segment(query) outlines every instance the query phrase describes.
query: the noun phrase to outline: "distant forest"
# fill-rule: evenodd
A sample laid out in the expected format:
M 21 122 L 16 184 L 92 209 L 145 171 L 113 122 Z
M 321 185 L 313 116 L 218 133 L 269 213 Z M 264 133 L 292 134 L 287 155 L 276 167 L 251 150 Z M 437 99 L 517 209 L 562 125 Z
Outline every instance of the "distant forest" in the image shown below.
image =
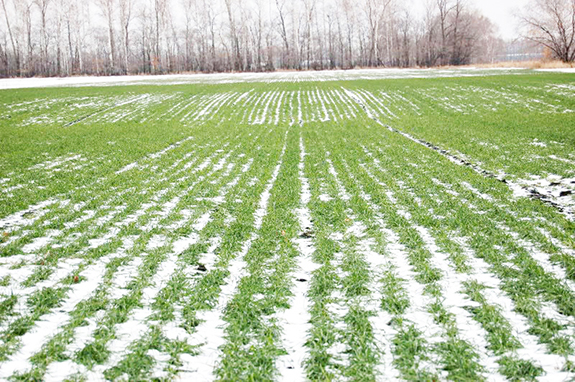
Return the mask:
M 283 69 L 323 69 L 363 67 L 396 67 L 458 65 L 491 61 L 505 46 L 492 22 L 463 0 L 430 0 L 422 10 L 414 9 L 410 2 L 397 0 L 339 0 L 327 1 L 303 0 L 0 0 L 0 76 L 63 76 L 83 74 L 102 75 L 149 73 L 155 74 L 181 72 L 264 71 Z

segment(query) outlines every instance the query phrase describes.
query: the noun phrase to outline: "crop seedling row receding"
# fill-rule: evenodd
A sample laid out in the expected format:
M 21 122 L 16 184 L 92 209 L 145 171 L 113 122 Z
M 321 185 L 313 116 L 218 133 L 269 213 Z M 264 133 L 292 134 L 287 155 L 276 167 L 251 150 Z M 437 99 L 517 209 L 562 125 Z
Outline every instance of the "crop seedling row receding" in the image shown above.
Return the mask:
M 447 78 L 365 79 L 293 82 L 249 82 L 185 85 L 170 84 L 18 90 L 2 90 L 0 99 L 0 378 L 56 381 L 69 379 L 304 380 L 567 380 L 575 376 L 575 82 L 568 74 L 535 74 L 527 72 L 491 76 L 456 77 Z

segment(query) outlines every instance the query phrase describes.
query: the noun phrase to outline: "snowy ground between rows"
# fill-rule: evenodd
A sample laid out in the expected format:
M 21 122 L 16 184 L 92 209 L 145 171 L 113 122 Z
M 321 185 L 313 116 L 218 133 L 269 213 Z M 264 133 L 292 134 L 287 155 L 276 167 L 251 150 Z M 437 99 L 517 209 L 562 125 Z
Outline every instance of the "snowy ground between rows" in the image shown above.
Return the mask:
M 263 73 L 228 73 L 194 74 L 152 75 L 108 76 L 104 77 L 89 76 L 75 77 L 31 78 L 13 78 L 0 80 L 0 89 L 37 88 L 52 87 L 91 86 L 140 85 L 168 85 L 206 83 L 276 82 L 338 81 L 345 80 L 420 78 L 453 77 L 482 76 L 529 73 L 521 68 L 499 68 L 487 69 L 471 67 L 457 69 L 399 69 L 393 68 L 316 71 L 286 71 Z

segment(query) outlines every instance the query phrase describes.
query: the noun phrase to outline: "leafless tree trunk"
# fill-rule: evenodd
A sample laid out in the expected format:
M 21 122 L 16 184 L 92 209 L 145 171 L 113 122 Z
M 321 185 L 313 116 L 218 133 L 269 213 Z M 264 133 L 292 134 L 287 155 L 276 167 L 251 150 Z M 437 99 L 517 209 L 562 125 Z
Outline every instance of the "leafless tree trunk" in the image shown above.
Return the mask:
M 34 75 L 34 46 L 32 34 L 32 12 L 33 2 L 29 0 L 22 0 L 21 2 L 22 12 L 21 10 L 22 15 L 21 16 L 23 20 L 23 26 L 25 33 L 25 38 L 27 50 L 26 63 L 26 75 Z
M 437 50 L 436 38 L 437 40 L 436 26 L 437 28 L 437 19 L 434 15 L 434 11 L 432 3 L 426 3 L 426 10 L 424 18 L 424 42 L 423 49 L 425 50 L 423 64 L 428 67 L 436 65 L 436 64 L 440 58 L 440 54 L 441 48 Z
M 193 11 L 197 5 L 194 0 L 182 0 L 182 5 L 184 10 L 185 26 L 184 36 L 185 42 L 185 50 L 184 68 L 187 72 L 193 70 L 193 59 L 192 61 L 193 51 L 192 34 Z
M 231 53 L 233 64 L 232 69 L 239 72 L 242 68 L 241 61 L 241 56 L 238 36 L 236 23 L 232 7 L 232 0 L 224 0 L 228 17 L 230 32 L 230 39 Z
M 63 15 L 66 11 L 65 6 L 66 8 L 65 0 L 60 0 L 56 5 L 55 30 L 56 42 L 55 40 L 56 48 L 56 76 L 62 76 L 62 49 L 61 45 L 62 41 L 61 36 L 62 31 Z
M 441 47 L 439 53 L 439 60 L 441 65 L 446 65 L 449 59 L 448 46 L 448 37 L 449 31 L 448 18 L 450 14 L 454 7 L 452 4 L 452 0 L 437 0 L 437 8 L 439 12 L 439 22 L 441 38 Z
M 109 64 L 108 69 L 111 74 L 115 73 L 116 67 L 116 48 L 115 44 L 114 21 L 114 14 L 116 7 L 115 0 L 97 0 L 97 4 L 105 19 L 106 19 L 108 32 L 109 56 Z
M 279 17 L 279 21 L 278 23 L 280 36 L 282 40 L 284 48 L 283 55 L 282 54 L 283 60 L 283 64 L 289 67 L 290 47 L 286 25 L 284 10 L 284 4 L 282 1 L 281 5 L 279 0 L 275 0 L 275 2 Z
M 121 26 L 123 34 L 123 71 L 126 75 L 129 71 L 129 66 L 130 44 L 130 24 L 132 20 L 133 0 L 119 0 Z
M 7 53 L 5 48 L 6 44 L 1 42 L 0 43 L 0 72 L 2 73 L 2 77 L 7 77 L 10 75 L 8 65 L 8 58 Z
M 153 11 L 154 23 L 154 56 L 152 59 L 152 65 L 154 72 L 159 73 L 164 71 L 162 55 L 162 39 L 164 32 L 166 21 L 167 16 L 168 0 L 154 0 L 154 7 Z
M 10 16 L 9 18 L 5 0 L 1 0 L 3 10 L 10 40 L 13 51 L 15 62 L 15 69 L 16 75 L 20 75 L 20 50 L 12 29 L 10 23 Z
M 312 49 L 311 47 L 313 35 L 312 33 L 313 29 L 313 19 L 315 6 L 315 2 L 308 0 L 304 0 L 306 23 L 305 35 L 304 38 L 306 42 L 305 44 L 306 50 L 306 68 L 309 69 L 311 68 L 312 54 Z

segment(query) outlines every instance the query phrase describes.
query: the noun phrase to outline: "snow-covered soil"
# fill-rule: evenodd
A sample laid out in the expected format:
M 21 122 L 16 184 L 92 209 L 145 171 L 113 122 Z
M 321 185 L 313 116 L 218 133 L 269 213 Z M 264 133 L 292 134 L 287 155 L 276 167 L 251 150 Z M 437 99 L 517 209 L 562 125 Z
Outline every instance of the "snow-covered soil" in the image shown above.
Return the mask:
M 157 128 L 168 135 L 173 124 L 179 133 L 164 141 L 138 140 L 138 155 L 122 135 L 114 139 L 114 163 L 93 157 L 80 144 L 56 155 L 42 154 L 35 163 L 0 176 L 1 202 L 12 202 L 38 188 L 36 177 L 61 185 L 48 197 L 39 192 L 35 201 L 0 218 L 0 379 L 61 380 L 330 380 L 569 380 L 575 378 L 575 246 L 569 214 L 573 212 L 574 178 L 549 175 L 523 180 L 488 172 L 479 165 L 395 127 L 407 114 L 412 121 L 424 114 L 465 116 L 514 107 L 547 119 L 547 115 L 569 116 L 572 110 L 559 99 L 521 92 L 511 86 L 489 89 L 463 84 L 440 90 L 435 84 L 415 90 L 308 85 L 302 90 L 262 87 L 252 84 L 248 90 L 192 94 L 129 94 L 112 97 L 19 101 L 0 113 L 35 113 L 26 125 L 46 129 L 45 120 L 67 125 L 54 127 L 54 133 L 83 131 L 93 124 L 132 122 L 142 136 Z M 499 72 L 467 69 L 458 71 L 376 70 L 340 72 L 337 79 L 469 75 L 485 75 Z M 240 81 L 331 81 L 336 72 L 238 74 Z M 144 77 L 127 81 L 230 81 L 235 74 L 196 76 Z M 81 186 L 65 189 L 65 174 L 84 176 L 97 166 L 105 167 Z M 550 139 L 528 138 L 525 144 L 529 150 L 551 150 L 564 147 Z M 575 162 L 575 155 L 546 152 L 545 158 L 567 168 Z M 477 145 L 487 150 L 501 150 L 500 146 L 480 138 Z M 571 93 L 569 84 L 540 89 Z M 68 86 L 57 79 L 47 79 L 45 86 Z M 532 189 L 546 204 L 533 200 Z M 81 117 L 86 107 L 96 110 Z
M 82 86 L 152 85 L 166 85 L 204 83 L 222 84 L 227 83 L 258 82 L 270 82 L 333 81 L 367 79 L 429 78 L 446 77 L 460 77 L 511 74 L 520 74 L 525 70 L 504 68 L 498 69 L 468 68 L 460 69 L 366 69 L 315 71 L 283 71 L 267 73 L 232 73 L 198 74 L 146 75 L 99 77 L 87 76 L 83 77 L 0 79 L 0 89 Z
M 565 73 L 575 73 L 575 68 L 550 68 L 548 69 L 536 69 L 536 71 L 545 72 Z

